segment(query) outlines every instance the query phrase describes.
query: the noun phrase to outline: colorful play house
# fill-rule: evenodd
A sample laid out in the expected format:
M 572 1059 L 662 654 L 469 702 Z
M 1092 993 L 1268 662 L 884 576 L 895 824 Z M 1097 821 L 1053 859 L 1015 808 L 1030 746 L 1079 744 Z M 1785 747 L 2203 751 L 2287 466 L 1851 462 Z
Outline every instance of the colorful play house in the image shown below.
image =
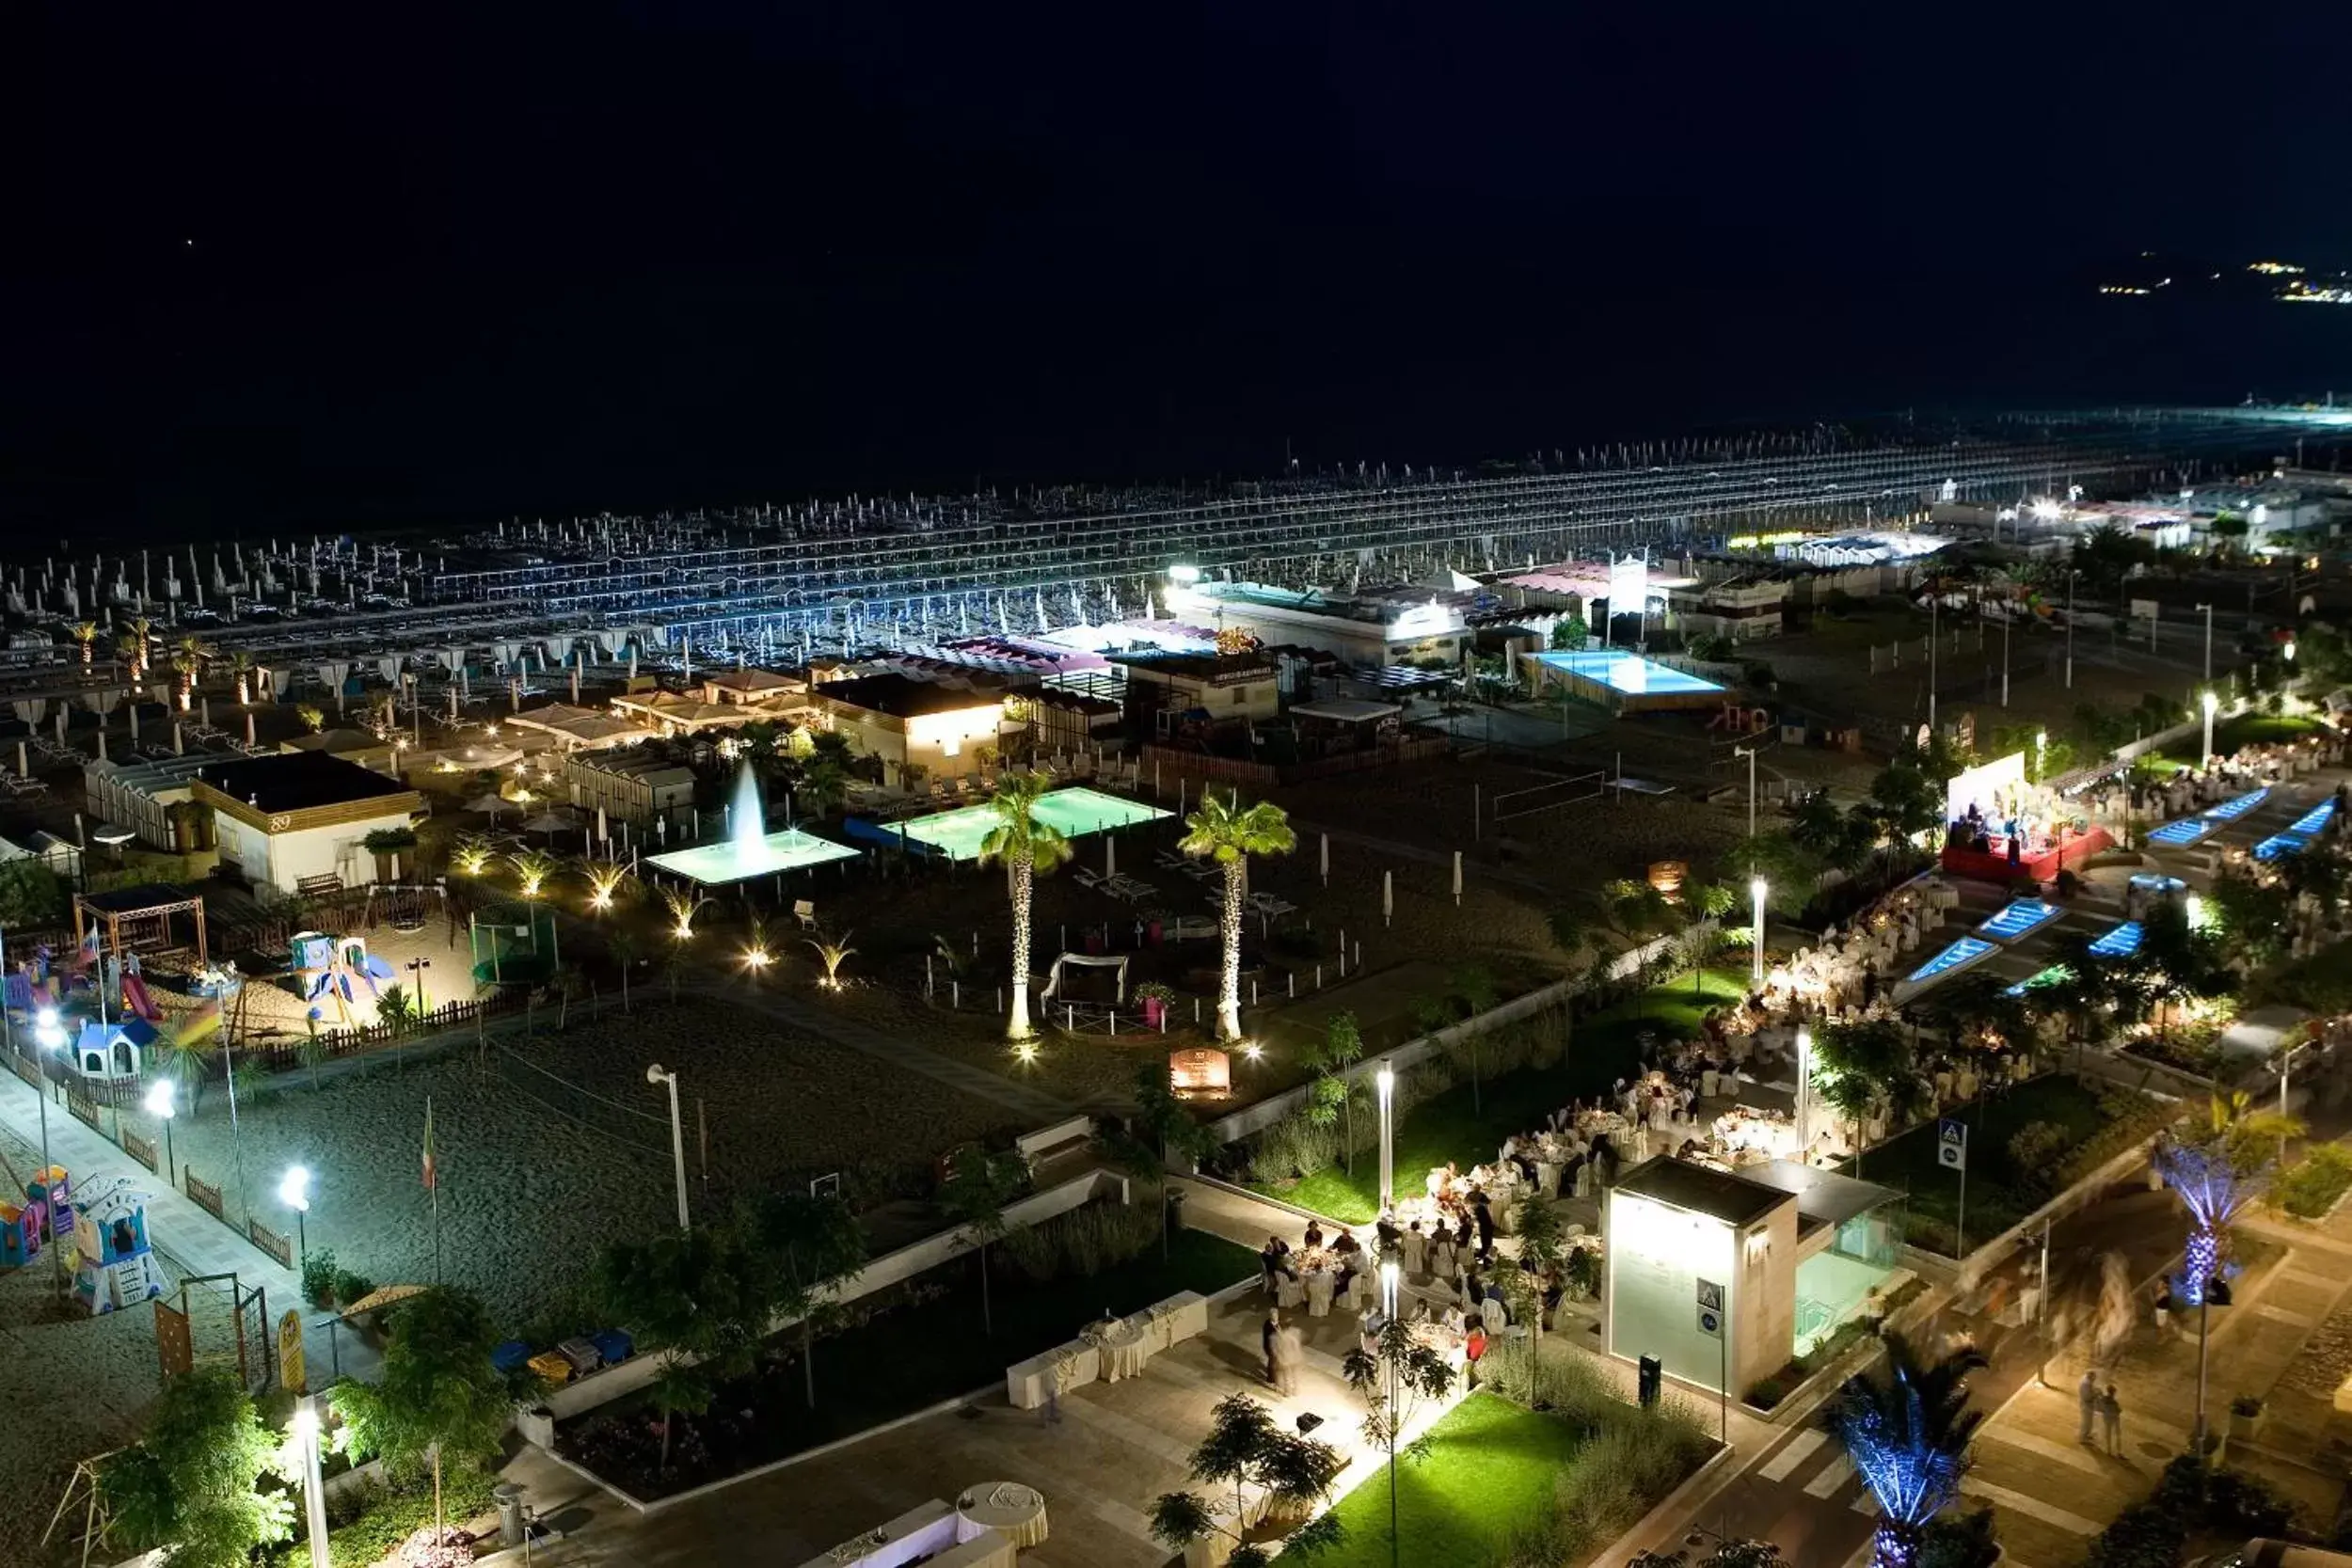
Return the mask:
M 41 1249 L 55 1239 L 56 1227 L 59 1222 L 69 1227 L 73 1223 L 70 1180 L 64 1167 L 51 1166 L 37 1171 L 26 1186 L 25 1202 L 21 1206 L 0 1201 L 0 1267 L 23 1267 L 40 1256 Z
M 74 1291 L 86 1308 L 95 1315 L 143 1303 L 164 1293 L 162 1274 L 150 1250 L 145 1208 L 148 1195 L 137 1191 L 127 1178 L 110 1176 L 81 1195 L 74 1207 L 74 1242 L 79 1256 Z

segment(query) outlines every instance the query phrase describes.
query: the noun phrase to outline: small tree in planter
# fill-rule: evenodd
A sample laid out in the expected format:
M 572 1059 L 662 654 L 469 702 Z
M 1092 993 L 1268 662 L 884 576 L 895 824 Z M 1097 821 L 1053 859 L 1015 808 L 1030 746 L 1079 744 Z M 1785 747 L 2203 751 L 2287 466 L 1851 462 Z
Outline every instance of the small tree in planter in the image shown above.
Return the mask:
M 1235 1541 L 1228 1568 L 1264 1568 L 1273 1560 L 1263 1548 L 1246 1541 L 1245 1485 L 1256 1484 L 1269 1491 L 1267 1517 L 1279 1519 L 1300 1516 L 1329 1496 L 1345 1465 L 1339 1452 L 1329 1445 L 1295 1433 L 1279 1424 L 1266 1405 L 1239 1392 L 1221 1400 L 1213 1410 L 1211 1430 L 1191 1456 L 1190 1476 L 1211 1486 L 1233 1488 L 1233 1513 L 1220 1516 L 1204 1497 L 1187 1490 L 1163 1494 L 1152 1505 L 1151 1515 L 1152 1536 L 1174 1551 L 1216 1533 Z M 1336 1516 L 1327 1512 L 1293 1530 L 1284 1543 L 1284 1556 L 1311 1553 L 1338 1544 L 1343 1529 Z
M 1177 994 L 1173 988 L 1159 982 L 1147 982 L 1135 988 L 1135 994 L 1142 1008 L 1147 1029 L 1158 1030 Z
M 344 1382 L 334 1390 L 334 1407 L 345 1424 L 344 1446 L 353 1452 L 379 1454 L 393 1474 L 430 1469 L 435 1490 L 435 1541 L 444 1539 L 441 1499 L 445 1466 L 482 1466 L 497 1460 L 514 1403 L 506 1381 L 490 1360 L 500 1336 L 482 1302 L 469 1292 L 438 1285 L 403 1302 L 390 1311 L 381 1383 Z
M 1408 1323 L 1392 1319 L 1381 1329 L 1375 1353 L 1367 1353 L 1360 1345 L 1347 1355 L 1343 1365 L 1343 1375 L 1365 1403 L 1366 1413 L 1360 1428 L 1365 1443 L 1387 1451 L 1392 1523 L 1396 1506 L 1396 1461 L 1401 1434 L 1423 1403 L 1444 1399 L 1453 1389 L 1454 1374 L 1450 1359 L 1415 1337 Z M 1428 1452 L 1426 1436 L 1406 1447 L 1407 1455 L 1416 1460 Z
M 941 1205 L 962 1228 L 962 1238 L 977 1251 L 982 1290 L 984 1333 L 993 1336 L 993 1311 L 990 1295 L 987 1250 L 990 1243 L 1002 1236 L 1008 1226 L 1003 1211 L 1027 1182 L 1027 1174 L 1019 1156 L 1009 1151 L 992 1153 L 974 1145 L 958 1149 L 940 1195 Z
M 417 847 L 418 835 L 408 828 L 377 829 L 364 835 L 361 845 L 375 857 L 378 880 L 397 883 L 401 877 L 401 855 Z
M 2265 1412 L 2265 1403 L 2260 1398 L 2241 1393 L 2233 1399 L 2231 1405 L 2231 1435 L 2235 1438 L 2250 1441 L 2260 1433 Z
M 244 1568 L 258 1546 L 286 1539 L 292 1529 L 294 1500 L 286 1492 L 262 1492 L 258 1484 L 264 1471 L 276 1470 L 281 1441 L 262 1424 L 252 1402 L 233 1372 L 208 1368 L 168 1379 L 139 1440 L 99 1462 L 96 1485 L 107 1539 L 128 1548 L 165 1547 L 164 1560 L 180 1568 Z

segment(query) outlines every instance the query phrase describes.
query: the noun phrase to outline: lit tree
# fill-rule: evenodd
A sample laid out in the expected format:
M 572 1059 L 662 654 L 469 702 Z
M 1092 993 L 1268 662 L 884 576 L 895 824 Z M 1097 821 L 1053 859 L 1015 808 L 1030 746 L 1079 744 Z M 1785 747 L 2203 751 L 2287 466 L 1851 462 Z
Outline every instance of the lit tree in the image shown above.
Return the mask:
M 70 629 L 72 637 L 79 646 L 81 662 L 85 669 L 89 668 L 93 660 L 93 645 L 100 628 L 93 623 L 85 621 L 73 625 Z
M 661 896 L 672 919 L 672 935 L 675 942 L 680 943 L 690 941 L 693 934 L 692 922 L 699 911 L 712 901 L 694 888 L 666 888 L 661 889 Z
M 813 1348 L 817 1331 L 840 1315 L 834 1288 L 858 1275 L 866 1260 L 866 1239 L 856 1218 L 839 1197 L 781 1192 L 759 1199 L 755 1221 L 759 1237 L 780 1277 L 773 1305 L 779 1316 L 799 1318 L 806 1404 L 812 1410 L 816 1405 Z
M 1352 1176 L 1354 1148 L 1353 1123 L 1354 1090 L 1345 1071 L 1361 1058 L 1363 1043 L 1354 1013 L 1343 1010 L 1327 1018 L 1324 1041 L 1311 1049 L 1305 1064 L 1315 1072 L 1306 1110 L 1311 1124 L 1327 1128 L 1344 1116 L 1343 1158 L 1346 1169 Z
M 628 864 L 611 861 L 584 858 L 579 863 L 589 886 L 588 906 L 591 911 L 600 914 L 611 910 L 630 879 Z
M 232 651 L 228 655 L 227 665 L 235 681 L 238 704 L 249 706 L 251 700 L 251 678 L 256 666 L 252 654 L 241 648 Z
M 666 1471 L 675 1416 L 707 1411 L 720 1383 L 748 1373 L 755 1363 L 757 1347 L 772 1320 L 772 1283 L 765 1249 L 733 1219 L 660 1233 L 645 1242 L 619 1241 L 609 1245 L 596 1266 L 597 1293 L 609 1311 L 633 1330 L 642 1349 L 663 1357 L 648 1391 L 660 1418 L 660 1470 Z
M 452 858 L 456 870 L 463 876 L 477 877 L 486 872 L 495 855 L 494 842 L 485 833 L 469 832 L 458 834 L 452 848 Z
M 557 858 L 544 849 L 531 848 L 511 853 L 507 858 L 518 877 L 522 897 L 535 900 L 546 882 L 561 866 Z
M 143 678 L 150 660 L 152 631 L 151 624 L 147 617 L 134 617 L 127 623 L 124 635 L 117 644 L 130 665 L 130 679 L 135 685 Z
M 979 845 L 982 863 L 1002 860 L 1007 868 L 1012 919 L 1011 1006 L 1008 1022 L 1008 1039 L 1025 1040 L 1034 1033 L 1028 1011 L 1033 886 L 1035 876 L 1047 875 L 1070 859 L 1073 851 L 1067 838 L 1056 828 L 1036 818 L 1035 809 L 1041 797 L 1052 786 L 1050 778 L 1040 771 L 1002 775 L 987 805 L 996 820 Z
M 2212 1100 L 2208 1123 L 2195 1137 L 2164 1144 L 2153 1157 L 2156 1169 L 2188 1212 L 2191 1224 L 2181 1271 L 2171 1285 L 2176 1304 L 2198 1307 L 2224 1265 L 2228 1229 L 2262 1194 L 2274 1172 L 2280 1142 L 2303 1131 L 2300 1120 L 2278 1113 L 2253 1111 L 2247 1094 L 2240 1092 Z
M 1211 1430 L 1191 1456 L 1190 1478 L 1213 1486 L 1232 1485 L 1234 1490 L 1234 1513 L 1220 1517 L 1200 1496 L 1185 1490 L 1166 1494 L 1155 1499 L 1150 1514 L 1152 1536 L 1173 1551 L 1214 1534 L 1227 1534 L 1236 1542 L 1227 1568 L 1266 1568 L 1272 1559 L 1263 1547 L 1242 1540 L 1245 1487 L 1255 1484 L 1270 1492 L 1268 1513 L 1292 1514 L 1309 1510 L 1330 1495 L 1345 1466 L 1335 1448 L 1283 1428 L 1265 1405 L 1246 1394 L 1235 1393 L 1220 1401 L 1213 1409 Z M 1327 1512 L 1291 1532 L 1283 1544 L 1285 1557 L 1328 1548 L 1343 1539 L 1337 1514 Z
M 823 989 L 838 990 L 842 988 L 838 971 L 847 958 L 855 955 L 857 950 L 848 944 L 851 932 L 845 932 L 839 939 L 820 938 L 804 940 L 819 957 L 825 972 L 819 983 Z
M 1923 1363 L 1911 1344 L 1899 1335 L 1886 1334 L 1884 1372 L 1860 1372 L 1847 1381 L 1825 1412 L 1827 1429 L 1845 1448 L 1882 1512 L 1872 1548 L 1874 1568 L 1917 1568 L 1921 1541 L 1931 1520 L 1956 1499 L 1971 1459 L 1970 1448 L 1982 1416 L 1969 1407 L 1968 1376 L 1988 1364 L 1973 1347 L 1960 1348 L 1932 1363 Z
M 132 1550 L 161 1546 L 166 1568 L 246 1568 L 257 1547 L 290 1535 L 294 1508 L 287 1492 L 262 1492 L 257 1484 L 264 1472 L 278 1468 L 280 1443 L 265 1427 L 234 1372 L 207 1368 L 167 1378 L 138 1441 L 99 1462 L 96 1487 L 105 1520 L 103 1537 Z
M 1422 1404 L 1445 1399 L 1454 1387 L 1454 1374 L 1449 1358 L 1415 1336 L 1409 1323 L 1396 1318 L 1385 1323 L 1376 1339 L 1376 1351 L 1369 1353 L 1359 1344 L 1343 1362 L 1343 1375 L 1362 1400 L 1367 1410 L 1359 1430 L 1365 1444 L 1387 1452 L 1392 1531 L 1395 1526 L 1397 1503 L 1396 1461 L 1402 1434 Z M 1426 1434 L 1405 1450 L 1410 1458 L 1421 1459 L 1429 1452 Z
M 308 732 L 314 735 L 322 732 L 325 725 L 326 714 L 320 709 L 310 705 L 302 705 L 296 708 L 296 715 Z
M 765 915 L 755 912 L 750 918 L 740 960 L 747 974 L 755 979 L 775 959 L 770 937 L 769 921 Z
M 334 1408 L 345 1424 L 344 1446 L 356 1454 L 377 1454 L 395 1476 L 430 1469 L 435 1487 L 437 1544 L 440 1541 L 441 1497 L 445 1468 L 474 1469 L 496 1462 L 515 1403 L 505 1378 L 494 1367 L 491 1355 L 501 1336 L 479 1297 L 453 1288 L 435 1286 L 389 1309 L 382 1377 L 376 1384 L 347 1380 L 333 1390 Z
M 1240 1005 L 1240 970 L 1248 861 L 1252 857 L 1290 853 L 1297 840 L 1282 809 L 1264 801 L 1243 808 L 1208 793 L 1186 821 L 1187 832 L 1178 847 L 1188 857 L 1211 859 L 1224 868 L 1221 923 L 1223 953 L 1217 1022 L 1220 1040 L 1231 1041 L 1241 1039 Z

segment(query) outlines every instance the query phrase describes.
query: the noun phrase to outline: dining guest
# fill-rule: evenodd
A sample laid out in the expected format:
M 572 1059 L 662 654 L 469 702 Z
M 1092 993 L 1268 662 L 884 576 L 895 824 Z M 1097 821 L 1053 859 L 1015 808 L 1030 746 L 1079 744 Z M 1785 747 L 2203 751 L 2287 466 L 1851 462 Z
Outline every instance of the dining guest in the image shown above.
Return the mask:
M 1308 1248 L 1318 1248 L 1324 1244 L 1325 1238 L 1318 1220 L 1311 1219 L 1305 1232 L 1304 1243 Z

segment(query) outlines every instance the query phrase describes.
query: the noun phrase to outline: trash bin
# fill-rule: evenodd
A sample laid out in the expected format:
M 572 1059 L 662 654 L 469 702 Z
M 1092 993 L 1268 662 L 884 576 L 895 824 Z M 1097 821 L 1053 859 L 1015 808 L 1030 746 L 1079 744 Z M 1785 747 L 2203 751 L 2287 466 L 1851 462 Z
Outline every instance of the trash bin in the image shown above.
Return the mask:
M 503 1548 L 521 1545 L 524 1539 L 523 1499 L 525 1490 L 518 1484 L 512 1482 L 500 1482 L 492 1488 L 492 1495 L 498 1509 L 501 1544 Z
M 1186 1195 L 1184 1191 L 1170 1184 L 1166 1190 L 1166 1216 L 1167 1227 L 1171 1234 L 1184 1229 L 1184 1210 Z

